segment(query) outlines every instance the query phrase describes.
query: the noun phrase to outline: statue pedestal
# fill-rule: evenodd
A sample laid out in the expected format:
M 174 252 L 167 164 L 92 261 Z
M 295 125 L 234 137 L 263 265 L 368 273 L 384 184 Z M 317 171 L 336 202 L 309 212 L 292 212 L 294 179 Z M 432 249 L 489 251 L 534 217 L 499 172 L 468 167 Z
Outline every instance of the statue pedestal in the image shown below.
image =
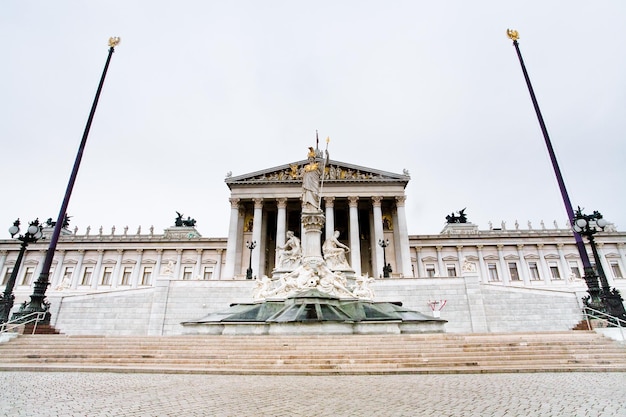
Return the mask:
M 317 210 L 315 211 L 302 211 L 301 220 L 304 231 L 304 235 L 302 241 L 303 251 L 303 264 L 314 263 L 324 263 L 321 248 L 321 235 L 325 222 L 325 217 L 322 211 Z
M 164 230 L 164 237 L 174 239 L 182 239 L 187 238 L 189 239 L 201 237 L 201 236 L 198 232 L 195 227 L 189 226 L 174 226 Z
M 472 223 L 447 223 L 444 227 L 440 234 L 447 234 L 445 235 L 454 234 L 478 234 L 478 226 Z

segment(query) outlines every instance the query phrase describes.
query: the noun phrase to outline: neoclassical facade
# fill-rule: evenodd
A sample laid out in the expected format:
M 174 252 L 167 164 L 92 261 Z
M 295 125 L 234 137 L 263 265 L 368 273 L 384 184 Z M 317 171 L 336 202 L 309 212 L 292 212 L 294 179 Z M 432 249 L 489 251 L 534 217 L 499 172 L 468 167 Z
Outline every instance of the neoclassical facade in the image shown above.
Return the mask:
M 346 257 L 355 274 L 389 280 L 432 280 L 443 283 L 461 278 L 464 268 L 472 268 L 484 285 L 511 287 L 551 289 L 562 291 L 584 292 L 586 283 L 580 278 L 583 269 L 571 231 L 555 224 L 509 228 L 479 227 L 471 223 L 445 224 L 442 214 L 442 233 L 434 235 L 408 234 L 405 188 L 410 178 L 407 172 L 400 174 L 330 160 L 324 165 L 319 207 L 326 217 L 321 241 L 339 231 L 338 240 L 350 249 Z M 288 230 L 302 238 L 301 212 L 302 175 L 306 160 L 295 162 L 239 176 L 228 176 L 225 181 L 231 192 L 228 237 L 202 237 L 193 226 L 173 226 L 158 234 L 153 229 L 132 231 L 127 228 L 91 231 L 65 230 L 58 244 L 51 271 L 48 294 L 56 297 L 146 289 L 154 287 L 160 279 L 175 281 L 246 281 L 246 270 L 251 267 L 254 279 L 272 275 L 277 263 L 277 247 L 283 247 Z M 608 227 L 606 232 L 597 234 L 598 251 L 610 285 L 626 291 L 626 233 Z M 16 305 L 28 299 L 43 264 L 47 244 L 45 240 L 29 246 L 17 276 L 15 289 Z M 17 239 L 2 239 L 0 243 L 0 278 L 4 288 L 13 270 L 20 249 Z M 392 269 L 389 278 L 382 278 L 385 263 Z M 256 242 L 256 247 L 250 251 L 247 242 Z

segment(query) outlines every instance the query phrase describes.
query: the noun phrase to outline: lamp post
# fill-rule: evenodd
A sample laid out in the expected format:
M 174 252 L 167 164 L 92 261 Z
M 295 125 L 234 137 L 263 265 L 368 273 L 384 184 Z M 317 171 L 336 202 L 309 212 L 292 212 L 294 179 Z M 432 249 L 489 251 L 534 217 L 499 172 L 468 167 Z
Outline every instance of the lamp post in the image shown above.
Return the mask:
M 569 219 L 574 219 L 574 214 L 571 202 L 560 170 L 552 144 L 545 124 L 527 71 L 518 44 L 519 34 L 516 30 L 507 29 L 507 35 L 513 42 L 531 98 L 544 139 L 559 187 L 564 205 Z M 591 308 L 598 308 L 602 301 L 599 296 L 600 292 L 598 284 L 598 279 L 591 265 L 582 237 L 577 233 L 573 233 L 577 249 L 584 268 L 584 277 L 588 290 L 589 296 L 585 301 Z
M 252 259 L 252 253 L 256 246 L 256 241 L 252 241 L 252 242 L 247 241 L 246 243 L 246 247 L 250 250 L 249 265 L 249 266 L 246 273 L 246 279 L 251 279 L 253 278 Z
M 47 288 L 50 284 L 49 279 L 50 270 L 58 241 L 66 218 L 67 209 L 71 195 L 80 165 L 90 129 L 107 72 L 110 61 L 115 48 L 120 42 L 120 37 L 111 37 L 108 42 L 109 47 L 108 56 L 104 68 L 84 131 L 63 200 L 51 238 L 49 247 L 46 254 L 40 275 L 34 285 L 34 290 L 30 302 L 22 306 L 18 312 L 14 313 L 13 318 L 18 320 L 22 317 L 34 312 L 45 312 L 46 314 L 42 324 L 49 324 L 50 320 L 49 304 L 45 302 L 45 295 Z
M 572 221 L 574 231 L 581 235 L 586 236 L 590 244 L 595 262 L 595 268 L 601 284 L 601 292 L 599 288 L 598 290 L 601 303 L 600 309 L 610 315 L 626 321 L 626 313 L 620 292 L 616 289 L 611 289 L 605 274 L 595 241 L 594 236 L 597 232 L 604 230 L 608 223 L 598 211 L 594 211 L 591 215 L 582 214 L 582 210 L 579 206 Z
M 389 278 L 391 270 L 391 266 L 387 264 L 386 257 L 386 248 L 389 244 L 389 240 L 388 239 L 384 240 L 380 239 L 378 243 L 383 249 L 383 258 L 384 262 L 383 271 L 383 278 Z
M 19 268 L 28 245 L 37 241 L 43 236 L 38 218 L 30 223 L 24 235 L 20 235 L 16 238 L 21 241 L 20 250 L 17 259 L 10 277 L 5 287 L 4 293 L 0 297 L 0 324 L 8 322 L 9 314 L 14 304 L 14 298 L 13 291 L 18 274 Z M 20 232 L 20 221 L 18 218 L 9 229 L 12 238 Z

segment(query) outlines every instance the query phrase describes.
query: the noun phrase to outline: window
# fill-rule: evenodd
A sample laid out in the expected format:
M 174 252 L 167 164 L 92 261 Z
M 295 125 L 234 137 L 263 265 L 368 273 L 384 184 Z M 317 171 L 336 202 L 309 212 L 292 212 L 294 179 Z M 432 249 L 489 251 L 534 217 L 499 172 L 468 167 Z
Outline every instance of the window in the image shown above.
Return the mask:
M 192 278 L 193 271 L 193 267 L 184 267 L 183 278 L 181 279 L 186 280 L 191 280 Z
M 206 280 L 211 280 L 213 276 L 213 267 L 205 267 L 204 270 L 203 279 Z
M 426 269 L 426 272 L 427 276 L 431 278 L 436 276 L 436 272 L 434 264 L 427 264 L 425 265 Z
M 123 272 L 121 283 L 122 286 L 126 286 L 131 284 L 130 283 L 132 272 L 132 267 L 124 267 Z
M 560 280 L 561 278 L 558 266 L 556 262 L 549 262 L 548 265 L 550 270 L 551 278 L 554 280 Z
M 581 277 L 580 270 L 577 262 L 575 261 L 570 261 L 569 264 L 571 273 L 571 277 L 580 279 Z
M 113 272 L 113 267 L 105 267 L 103 273 L 101 283 L 101 285 L 111 285 L 112 274 Z
M 32 282 L 33 277 L 34 273 L 34 268 L 32 267 L 27 267 L 26 270 L 25 274 L 22 281 L 21 285 L 30 285 Z
M 520 279 L 516 262 L 509 262 L 508 265 L 511 280 L 515 281 L 519 281 Z
M 499 278 L 496 264 L 494 263 L 489 263 L 488 265 L 489 281 L 499 281 Z
M 85 267 L 83 274 L 82 280 L 81 281 L 81 285 L 86 286 L 87 286 L 91 285 L 91 281 L 93 272 L 93 267 Z
M 457 276 L 456 269 L 455 265 L 447 265 L 447 275 L 450 277 L 455 277 Z
M 623 276 L 619 265 L 618 262 L 615 261 L 610 263 L 610 266 L 613 273 L 614 278 L 623 278 Z
M 532 280 L 539 280 L 541 279 L 537 264 L 536 262 L 529 262 L 530 278 Z
M 152 269 L 152 267 L 145 267 L 143 271 L 141 285 L 147 286 L 151 285 Z
M 6 285 L 8 282 L 13 271 L 13 269 L 12 267 L 8 267 L 6 270 L 3 280 L 2 285 Z

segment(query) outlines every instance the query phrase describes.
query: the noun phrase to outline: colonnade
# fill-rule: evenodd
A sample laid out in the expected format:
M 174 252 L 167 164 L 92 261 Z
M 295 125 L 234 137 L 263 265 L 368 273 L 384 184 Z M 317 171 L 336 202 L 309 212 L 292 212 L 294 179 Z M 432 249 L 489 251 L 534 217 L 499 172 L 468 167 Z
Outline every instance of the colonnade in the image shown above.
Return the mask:
M 383 248 L 377 242 L 391 238 L 388 250 L 392 257 L 387 259 L 398 276 L 411 277 L 412 273 L 405 208 L 405 195 L 396 196 L 330 196 L 324 197 L 322 210 L 325 215 L 324 236 L 331 236 L 338 227 L 348 232 L 339 238 L 345 240 L 350 248 L 349 258 L 351 267 L 358 276 L 364 273 L 377 277 L 382 275 L 384 264 Z M 231 208 L 226 259 L 222 280 L 243 275 L 247 266 L 246 240 L 249 236 L 257 245 L 251 254 L 251 266 L 255 276 L 272 272 L 268 266 L 274 265 L 275 248 L 284 245 L 288 224 L 293 225 L 295 221 L 288 221 L 288 217 L 300 216 L 300 200 L 296 198 L 277 197 L 249 199 L 230 198 Z M 339 204 L 342 212 L 347 211 L 347 218 L 337 218 L 337 208 Z M 298 237 L 304 236 L 300 225 L 300 230 L 293 230 Z M 267 221 L 271 212 L 272 221 Z M 275 224 L 275 228 L 269 228 Z

